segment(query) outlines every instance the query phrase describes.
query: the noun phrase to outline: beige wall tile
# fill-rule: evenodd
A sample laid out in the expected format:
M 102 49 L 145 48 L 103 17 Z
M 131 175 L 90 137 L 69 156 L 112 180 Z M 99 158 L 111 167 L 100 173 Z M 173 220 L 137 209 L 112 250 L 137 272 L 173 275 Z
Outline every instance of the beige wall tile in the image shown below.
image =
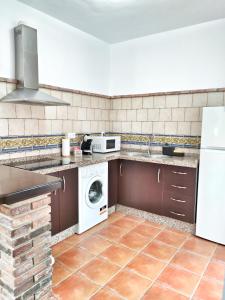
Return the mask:
M 136 121 L 137 119 L 137 114 L 136 110 L 127 110 L 127 121 Z
M 63 124 L 62 122 L 63 126 L 63 133 L 66 133 L 74 131 L 73 130 L 73 125 L 72 120 L 63 120 Z
M 191 94 L 182 94 L 184 95 L 179 95 L 179 107 L 192 107 L 193 97 L 193 95 Z
M 37 135 L 39 133 L 38 130 L 38 120 L 34 119 L 26 119 L 25 122 L 25 135 Z
M 0 136 L 8 136 L 9 134 L 9 124 L 8 119 L 0 119 Z
M 153 126 L 152 122 L 142 122 L 142 131 L 140 131 L 144 134 L 152 134 L 153 130 Z
M 63 121 L 61 120 L 52 120 L 52 134 L 62 134 L 63 132 L 63 124 L 62 126 Z
M 143 97 L 143 108 L 153 108 L 154 106 L 154 97 Z
M 9 119 L 9 135 L 24 135 L 25 133 L 25 124 L 24 119 Z
M 177 134 L 184 135 L 190 135 L 191 133 L 191 122 L 178 122 L 178 125 Z
M 164 96 L 154 96 L 154 108 L 165 108 L 166 106 L 166 97 Z
M 31 114 L 33 119 L 44 119 L 45 117 L 45 107 L 43 106 L 31 106 Z
M 121 109 L 122 105 L 121 104 L 121 99 L 113 99 L 112 102 L 112 108 L 114 109 L 118 109 L 116 110 Z
M 51 131 L 51 121 L 49 120 L 39 120 L 39 134 L 49 134 L 53 133 Z
M 99 132 L 99 125 L 98 127 L 99 122 L 97 121 L 91 121 L 91 130 L 94 134 L 95 133 Z
M 90 102 L 91 108 L 99 108 L 99 98 L 97 97 L 91 97 L 91 104 Z
M 73 106 L 69 107 L 68 108 L 68 119 L 71 120 L 77 120 L 78 116 L 78 108 L 76 107 L 71 107 Z
M 87 120 L 94 120 L 95 118 L 95 110 L 92 108 L 87 108 L 86 112 L 86 116 Z
M 46 106 L 45 109 L 45 118 L 48 119 L 56 119 L 57 117 L 57 111 L 56 106 Z M 71 110 L 71 107 L 70 108 Z
M 106 109 L 106 99 L 102 98 L 99 98 L 99 108 L 102 109 Z
M 73 105 L 73 93 L 67 92 L 63 92 L 62 95 L 62 100 L 63 100 L 71 105 Z
M 117 111 L 117 120 L 120 121 L 126 121 L 127 119 L 127 111 L 125 110 L 121 110 Z
M 137 112 L 137 121 L 147 121 L 148 119 L 148 113 L 147 109 L 138 109 Z
M 108 132 L 110 131 L 110 122 L 109 121 L 105 121 L 105 131 Z
M 78 120 L 86 120 L 87 119 L 87 115 L 86 108 L 80 108 L 79 106 L 78 111 Z
M 200 136 L 201 134 L 201 122 L 192 122 L 191 125 L 191 135 L 196 135 Z
M 159 111 L 161 110 L 157 109 L 148 109 L 148 121 L 159 121 L 159 117 L 160 113 Z
M 200 112 L 199 108 L 185 108 L 185 121 L 199 121 L 200 119 Z
M 132 103 L 132 109 L 138 109 L 142 108 L 142 98 L 140 97 L 136 97 L 131 99 Z
M 106 121 L 100 121 L 99 124 L 99 132 L 105 132 L 106 131 L 105 122 Z M 120 129 L 120 131 L 121 131 L 121 130 Z
M 156 134 L 164 134 L 165 132 L 165 126 L 164 124 L 166 123 L 162 122 L 153 122 L 153 133 Z
M 193 94 L 193 107 L 203 107 L 207 106 L 207 93 L 195 93 L 197 94 Z
M 102 113 L 101 119 L 104 121 L 109 121 L 109 110 L 105 109 L 104 109 L 102 110 L 101 111 L 101 115 Z M 126 111 L 125 112 L 126 114 Z
M 223 97 L 224 97 L 223 92 L 217 92 L 213 93 L 208 93 L 208 106 L 223 106 L 224 102 Z
M 165 122 L 165 134 L 177 134 L 177 122 Z
M 81 96 L 80 94 L 73 94 L 73 99 L 72 103 L 73 101 L 73 106 L 77 107 L 81 107 L 82 103 Z
M 173 108 L 172 111 L 172 121 L 184 121 L 185 116 L 185 112 L 184 108 Z
M 77 133 L 81 133 L 82 129 L 82 125 L 81 121 L 73 121 L 73 132 Z
M 178 107 L 178 95 L 169 95 L 167 96 L 166 97 L 166 107 Z
M 170 108 L 166 108 L 164 109 L 160 109 L 160 113 L 159 118 L 160 121 L 171 121 L 172 117 L 171 109 Z
M 142 127 L 141 122 L 132 122 L 132 133 L 141 133 Z
M 122 122 L 122 132 L 125 133 L 131 133 L 132 129 L 132 123 L 130 122 Z
M 31 107 L 30 105 L 16 104 L 16 117 L 19 118 L 23 118 L 23 119 L 27 118 L 31 118 L 32 114 L 31 116 Z
M 0 103 L 0 118 L 16 118 L 16 106 L 15 104 L 7 103 Z
M 110 121 L 116 121 L 117 119 L 117 111 L 115 110 L 110 110 L 110 115 L 109 113 L 110 117 Z
M 89 121 L 81 121 L 82 123 L 82 132 L 85 133 L 91 133 L 91 122 Z
M 99 109 L 95 109 L 94 116 L 95 120 L 97 121 L 101 121 L 102 115 L 101 114 L 101 110 Z
M 68 107 L 66 106 L 58 106 L 57 109 L 57 119 L 67 119 L 68 117 Z
M 122 109 L 131 109 L 132 107 L 132 103 L 131 98 L 123 98 L 122 97 L 121 102 Z
M 106 99 L 106 107 L 104 108 L 108 109 L 111 109 L 111 100 L 110 99 Z
M 82 107 L 88 108 L 91 107 L 91 97 L 86 95 L 82 95 L 81 98 L 82 103 Z
M 113 122 L 112 127 L 113 131 L 118 133 L 121 132 L 122 128 L 122 124 L 123 123 L 119 122 L 115 121 L 117 122 Z

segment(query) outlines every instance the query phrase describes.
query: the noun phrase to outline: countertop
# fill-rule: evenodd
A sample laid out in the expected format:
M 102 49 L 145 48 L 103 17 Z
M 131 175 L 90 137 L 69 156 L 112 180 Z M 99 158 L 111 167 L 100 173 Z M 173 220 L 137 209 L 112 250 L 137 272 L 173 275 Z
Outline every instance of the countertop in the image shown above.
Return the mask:
M 155 163 L 159 164 L 172 165 L 184 167 L 197 168 L 199 161 L 199 155 L 187 155 L 183 157 L 172 157 L 166 156 L 154 157 L 150 157 L 146 156 L 146 152 L 137 152 L 135 156 L 131 156 L 132 153 L 135 153 L 135 151 L 122 151 L 118 152 L 114 152 L 105 154 L 100 154 L 94 153 L 91 155 L 84 155 L 80 158 L 76 158 L 75 156 L 71 156 L 67 158 L 63 158 L 60 156 L 53 156 L 56 158 L 63 159 L 66 163 L 62 166 L 45 169 L 34 171 L 37 173 L 42 174 L 46 174 L 63 170 L 95 164 L 103 162 L 108 161 L 119 159 L 129 160 L 143 162 Z M 157 155 L 160 153 L 154 153 Z
M 6 204 L 10 205 L 39 195 L 51 192 L 61 187 L 62 183 L 61 184 L 61 179 L 56 177 L 43 175 L 28 171 L 20 169 L 2 165 L 0 165 L 0 204 Z

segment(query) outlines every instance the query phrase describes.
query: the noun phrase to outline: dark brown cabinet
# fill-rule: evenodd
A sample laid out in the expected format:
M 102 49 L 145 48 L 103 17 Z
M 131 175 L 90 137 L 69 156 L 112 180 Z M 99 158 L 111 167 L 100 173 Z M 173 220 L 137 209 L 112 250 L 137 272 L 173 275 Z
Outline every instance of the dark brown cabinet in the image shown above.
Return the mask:
M 125 160 L 121 160 L 120 165 L 119 190 L 119 197 L 118 203 L 127 206 L 142 210 L 149 212 L 158 214 L 162 214 L 162 166 L 158 164 L 155 164 L 140 162 Z
M 113 160 L 108 162 L 108 207 L 112 207 L 112 206 L 116 205 L 116 204 L 118 200 L 119 182 L 119 167 L 120 161 L 118 160 Z
M 63 181 L 63 185 L 62 189 L 52 193 L 51 211 L 52 229 L 52 236 L 78 223 L 78 170 L 76 167 L 75 169 L 71 169 L 50 174 L 48 174 L 54 176 L 61 177 Z

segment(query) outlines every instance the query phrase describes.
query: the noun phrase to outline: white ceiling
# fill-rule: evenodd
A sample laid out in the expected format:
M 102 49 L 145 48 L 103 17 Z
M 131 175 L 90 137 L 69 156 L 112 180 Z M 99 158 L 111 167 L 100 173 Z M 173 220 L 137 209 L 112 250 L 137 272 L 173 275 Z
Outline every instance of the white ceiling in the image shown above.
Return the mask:
M 225 18 L 225 0 L 18 0 L 28 5 L 75 27 L 109 43 L 115 43 L 152 34 L 175 29 L 200 23 L 218 19 Z

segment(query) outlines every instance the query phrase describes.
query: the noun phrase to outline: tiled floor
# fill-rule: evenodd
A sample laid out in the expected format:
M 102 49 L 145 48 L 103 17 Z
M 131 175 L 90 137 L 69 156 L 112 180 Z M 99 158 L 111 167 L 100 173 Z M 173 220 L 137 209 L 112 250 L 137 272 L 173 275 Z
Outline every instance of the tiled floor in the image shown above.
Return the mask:
M 54 294 L 58 299 L 67 300 L 81 300 L 85 299 L 98 300 L 140 299 L 147 300 L 183 300 L 187 299 L 200 300 L 221 300 L 225 270 L 225 247 L 200 239 L 189 234 L 170 229 L 158 224 L 153 223 L 131 216 L 126 216 L 120 213 L 113 213 L 107 221 L 96 226 L 82 235 L 75 235 L 58 244 L 53 247 L 53 254 L 56 260 L 53 273 Z

